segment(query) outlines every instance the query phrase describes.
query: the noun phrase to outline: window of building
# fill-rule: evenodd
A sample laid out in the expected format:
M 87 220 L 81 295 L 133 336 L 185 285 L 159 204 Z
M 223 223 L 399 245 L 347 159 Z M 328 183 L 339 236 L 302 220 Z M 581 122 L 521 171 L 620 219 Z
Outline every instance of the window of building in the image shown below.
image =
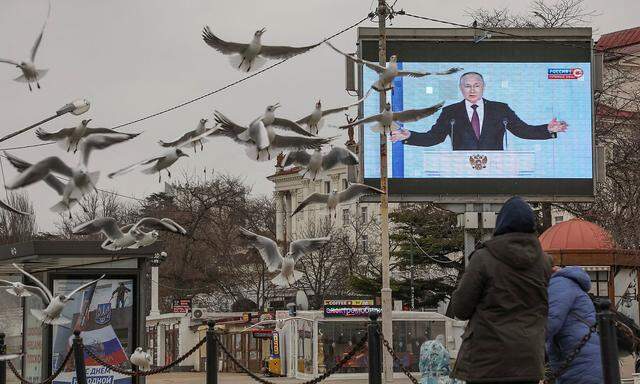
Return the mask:
M 346 190 L 347 189 L 349 185 L 348 180 L 344 179 L 342 179 L 342 190 Z
M 590 293 L 598 297 L 608 297 L 608 279 L 609 271 L 587 271 L 588 274 L 592 283 Z
M 563 221 L 563 216 L 556 216 L 555 219 L 555 223 L 559 223 Z
M 367 221 L 368 211 L 368 207 L 364 206 L 362 207 L 361 208 L 361 219 L 363 223 L 366 223 Z
M 331 182 L 329 181 L 325 181 L 324 184 L 324 193 L 329 194 L 331 191 Z
M 342 223 L 344 227 L 350 223 L 350 213 L 348 208 L 346 208 L 342 210 Z
M 365 251 L 368 245 L 368 235 L 364 234 L 363 236 L 362 234 L 361 241 L 362 247 Z

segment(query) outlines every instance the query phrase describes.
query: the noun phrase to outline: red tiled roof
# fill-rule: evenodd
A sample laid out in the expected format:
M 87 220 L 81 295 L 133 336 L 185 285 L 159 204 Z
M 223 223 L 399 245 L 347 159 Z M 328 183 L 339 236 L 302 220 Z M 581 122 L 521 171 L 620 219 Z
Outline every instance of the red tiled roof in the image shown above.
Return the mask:
M 625 47 L 632 45 L 640 44 L 640 27 L 637 27 L 628 29 L 614 32 L 602 35 L 596 44 L 596 48 L 602 50 Z
M 547 251 L 552 250 L 582 249 L 599 250 L 608 250 L 614 248 L 614 243 L 609 233 L 601 227 L 596 224 L 580 219 L 573 219 L 568 221 L 559 223 L 553 226 L 547 230 L 539 237 L 543 250 Z

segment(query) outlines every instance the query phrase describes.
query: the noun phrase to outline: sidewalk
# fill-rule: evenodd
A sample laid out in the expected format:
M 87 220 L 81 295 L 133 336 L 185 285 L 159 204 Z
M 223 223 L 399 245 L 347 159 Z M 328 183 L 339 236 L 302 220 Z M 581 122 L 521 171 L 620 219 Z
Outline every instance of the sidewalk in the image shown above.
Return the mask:
M 205 372 L 175 373 L 170 373 L 154 375 L 147 377 L 147 384 L 205 384 Z M 218 384 L 251 384 L 258 383 L 248 376 L 243 374 L 227 373 L 219 373 L 218 380 Z M 366 384 L 369 382 L 365 379 L 351 379 L 333 380 L 329 377 L 325 382 L 333 384 Z M 305 381 L 288 378 L 272 378 L 266 377 L 264 378 L 275 383 L 290 384 L 297 384 L 302 383 Z M 395 379 L 394 383 L 407 384 L 411 382 L 406 378 L 401 379 Z

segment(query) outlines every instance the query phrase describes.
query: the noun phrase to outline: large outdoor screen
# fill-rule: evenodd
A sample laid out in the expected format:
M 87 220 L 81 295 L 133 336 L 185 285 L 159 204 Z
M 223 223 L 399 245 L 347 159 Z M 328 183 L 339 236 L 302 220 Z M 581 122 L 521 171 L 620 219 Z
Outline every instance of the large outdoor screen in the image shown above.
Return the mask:
M 393 137 L 388 137 L 388 170 L 391 194 L 513 194 L 559 196 L 591 196 L 593 192 L 592 98 L 590 52 L 588 45 L 583 48 L 573 47 L 564 50 L 556 44 L 538 42 L 515 46 L 494 44 L 450 43 L 451 50 L 443 49 L 448 43 L 438 43 L 439 55 L 429 56 L 429 42 L 397 44 L 399 66 L 403 71 L 440 72 L 453 68 L 463 68 L 458 72 L 447 76 L 397 77 L 387 97 L 394 111 L 423 108 L 444 102 L 443 108 L 435 114 L 419 121 L 399 124 Z M 374 184 L 380 176 L 379 134 L 366 125 L 362 137 L 363 168 L 365 181 Z M 379 113 L 379 95 L 375 94 L 365 100 L 363 116 Z M 363 91 L 378 79 L 377 73 L 365 67 L 362 73 Z M 375 59 L 374 51 L 364 43 L 365 59 Z M 394 54 L 394 46 L 391 42 L 389 54 Z M 550 48 L 542 54 L 544 47 Z

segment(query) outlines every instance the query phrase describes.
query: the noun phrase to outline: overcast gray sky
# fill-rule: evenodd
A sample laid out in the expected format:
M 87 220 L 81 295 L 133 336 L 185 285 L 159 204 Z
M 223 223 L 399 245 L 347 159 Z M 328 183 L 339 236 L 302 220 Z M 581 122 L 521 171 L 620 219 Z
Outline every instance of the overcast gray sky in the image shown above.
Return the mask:
M 302 45 L 314 43 L 365 16 L 369 11 L 371 0 L 233 1 L 194 0 L 53 0 L 52 14 L 35 63 L 51 70 L 41 82 L 43 89 L 29 92 L 25 84 L 11 81 L 20 74 L 16 68 L 0 63 L 0 135 L 6 134 L 44 118 L 69 101 L 83 96 L 92 102 L 91 110 L 81 117 L 64 116 L 43 127 L 51 131 L 73 126 L 82 118 L 92 118 L 92 126 L 111 127 L 146 115 L 210 91 L 245 76 L 230 67 L 226 58 L 205 45 L 200 36 L 203 26 L 208 25 L 223 39 L 245 43 L 259 27 L 267 27 L 264 43 Z M 145 132 L 133 141 L 95 154 L 90 167 L 103 171 L 98 187 L 138 197 L 161 190 L 156 177 L 135 172 L 113 180 L 107 179 L 106 174 L 156 153 L 161 148 L 155 144 L 160 139 L 172 139 L 195 127 L 201 117 L 210 117 L 213 110 L 218 109 L 239 123 L 245 123 L 260 114 L 266 105 L 277 101 L 283 104 L 279 115 L 294 119 L 309 113 L 318 97 L 327 106 L 336 106 L 354 100 L 344 92 L 344 61 L 327 47 L 321 46 L 240 85 L 176 111 L 127 127 L 126 132 Z M 181 170 L 201 173 L 204 166 L 214 171 L 243 176 L 257 194 L 271 193 L 273 184 L 264 178 L 274 170 L 274 163 L 257 163 L 247 158 L 240 148 L 226 138 L 209 142 L 204 152 L 180 161 L 173 171 L 178 176 Z M 0 8 L 0 58 L 26 59 L 46 14 L 48 0 L 1 0 Z M 487 8 L 510 6 L 514 11 L 526 11 L 528 2 L 508 0 L 461 1 L 399 0 L 397 6 L 416 14 L 469 24 L 464 10 L 481 5 Z M 588 7 L 603 14 L 593 21 L 598 34 L 639 26 L 640 2 L 636 0 L 587 0 Z M 48 210 L 57 200 L 44 185 L 35 185 L 27 189 L 35 205 L 40 229 L 51 230 L 58 217 Z M 56 146 L 12 151 L 17 155 L 33 162 L 46 156 L 57 155 L 71 163 L 76 161 Z M 438 24 L 399 17 L 394 20 L 394 27 L 444 27 Z M 0 148 L 39 143 L 32 132 L 0 144 Z M 346 50 L 354 49 L 356 31 L 352 30 L 335 39 L 335 45 Z M 8 180 L 16 174 L 5 161 L 4 167 Z M 336 134 L 332 128 L 325 128 L 324 134 Z

